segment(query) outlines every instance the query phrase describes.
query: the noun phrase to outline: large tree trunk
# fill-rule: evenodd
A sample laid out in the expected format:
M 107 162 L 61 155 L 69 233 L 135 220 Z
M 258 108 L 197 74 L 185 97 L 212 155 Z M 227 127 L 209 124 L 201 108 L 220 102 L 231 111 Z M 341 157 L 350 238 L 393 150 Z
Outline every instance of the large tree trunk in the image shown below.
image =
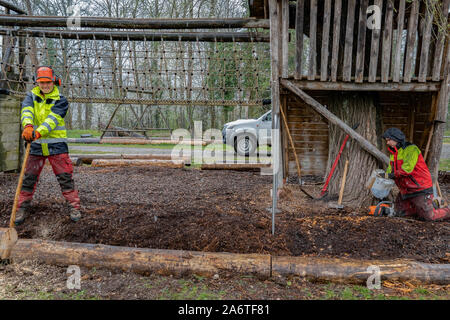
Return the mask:
M 343 174 L 345 161 L 349 160 L 348 170 L 344 192 L 343 203 L 347 205 L 362 207 L 371 205 L 373 198 L 370 192 L 365 186 L 368 178 L 374 169 L 378 168 L 378 161 L 371 155 L 360 147 L 361 146 L 350 138 L 347 142 L 329 184 L 328 190 L 330 195 L 335 195 L 339 193 L 340 186 Z M 356 131 L 373 144 L 377 146 L 377 138 L 380 133 L 377 130 L 377 116 L 375 96 L 367 93 L 337 93 L 330 99 L 329 110 L 350 126 L 359 125 Z M 330 124 L 329 133 L 329 154 L 326 178 L 347 134 L 336 125 Z

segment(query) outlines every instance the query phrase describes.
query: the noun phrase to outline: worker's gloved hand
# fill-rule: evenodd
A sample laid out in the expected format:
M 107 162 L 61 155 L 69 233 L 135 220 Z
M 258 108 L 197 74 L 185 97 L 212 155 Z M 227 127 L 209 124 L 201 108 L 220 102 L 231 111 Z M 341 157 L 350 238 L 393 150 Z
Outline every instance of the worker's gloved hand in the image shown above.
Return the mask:
M 389 173 L 388 176 L 389 179 L 395 179 L 395 173 Z
M 34 131 L 33 134 L 33 141 L 38 139 L 42 136 L 41 135 L 38 131 Z
M 33 141 L 34 137 L 33 136 L 34 129 L 32 125 L 26 125 L 22 133 L 22 137 L 25 141 L 29 142 Z

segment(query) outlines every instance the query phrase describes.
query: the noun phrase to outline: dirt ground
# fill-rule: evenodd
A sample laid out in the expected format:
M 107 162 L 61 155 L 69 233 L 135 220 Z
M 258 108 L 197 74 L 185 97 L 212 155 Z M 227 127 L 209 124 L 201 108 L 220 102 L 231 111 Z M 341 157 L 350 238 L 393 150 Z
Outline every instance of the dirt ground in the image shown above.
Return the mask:
M 271 176 L 262 176 L 257 172 L 219 171 L 203 171 L 194 169 L 144 168 L 107 168 L 75 167 L 74 179 L 83 205 L 83 218 L 77 223 L 71 222 L 68 216 L 69 211 L 50 167 L 45 165 L 34 198 L 30 217 L 17 229 L 20 238 L 32 238 L 138 247 L 238 253 L 266 253 L 284 255 L 386 259 L 405 258 L 434 263 L 450 263 L 449 245 L 450 227 L 449 222 L 425 222 L 412 219 L 371 217 L 362 209 L 347 208 L 340 210 L 327 208 L 327 203 L 309 201 L 296 184 L 288 184 L 280 196 L 279 213 L 276 217 L 276 235 L 271 235 L 271 213 L 267 210 L 271 205 L 270 191 L 272 184 Z M 83 269 L 81 290 L 68 290 L 65 285 L 67 266 L 48 266 L 29 261 L 0 268 L 0 299 L 278 299 L 449 299 L 450 286 L 421 286 L 417 284 L 384 282 L 381 290 L 371 291 L 361 286 L 315 283 L 299 278 L 262 280 L 247 276 L 221 275 L 217 278 L 207 278 L 194 275 L 180 278 L 155 275 L 145 276 L 105 270 Z M 0 174 L 0 225 L 8 225 L 18 174 Z M 311 176 L 305 189 L 317 196 L 322 185 L 311 183 L 321 180 Z M 448 196 L 450 183 L 446 177 L 440 182 L 443 193 Z
M 449 247 L 450 226 L 449 222 L 425 222 L 412 219 L 371 217 L 367 215 L 366 210 L 347 208 L 343 210 L 331 209 L 324 203 L 307 199 L 295 184 L 288 184 L 280 197 L 279 207 L 281 211 L 276 217 L 276 236 L 271 235 L 271 213 L 267 210 L 271 205 L 270 190 L 272 186 L 271 176 L 263 176 L 256 172 L 158 168 L 92 168 L 88 166 L 76 167 L 74 177 L 83 206 L 83 218 L 75 224 L 69 220 L 68 210 L 50 166 L 45 166 L 33 200 L 31 213 L 26 222 L 17 228 L 20 238 L 32 238 L 138 247 L 219 252 L 250 253 L 268 253 L 276 255 L 305 255 L 375 259 L 409 258 L 424 262 L 448 263 L 450 258 Z M 7 225 L 12 206 L 17 178 L 16 174 L 0 174 L 0 225 Z M 312 194 L 319 195 L 320 185 L 305 186 Z M 443 193 L 447 193 L 449 184 L 442 184 Z

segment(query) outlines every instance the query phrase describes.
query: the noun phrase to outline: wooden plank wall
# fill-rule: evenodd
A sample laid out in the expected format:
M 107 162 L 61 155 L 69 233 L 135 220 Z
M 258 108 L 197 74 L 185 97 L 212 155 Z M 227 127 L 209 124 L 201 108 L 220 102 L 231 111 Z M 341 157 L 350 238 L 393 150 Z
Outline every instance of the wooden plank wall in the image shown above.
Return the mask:
M 327 121 L 304 102 L 292 94 L 289 94 L 288 98 L 287 115 L 288 126 L 291 133 L 301 166 L 302 171 L 302 175 L 323 175 L 325 171 L 328 154 L 328 125 Z M 289 174 L 296 174 L 296 167 L 294 155 L 289 149 Z M 311 92 L 307 92 L 314 98 L 323 104 L 326 104 L 326 98 L 323 93 L 320 96 Z
M 328 122 L 300 99 L 292 94 L 288 95 L 287 117 L 288 125 L 295 145 L 302 169 L 302 175 L 324 175 L 326 168 L 328 157 Z M 407 140 L 419 146 L 424 153 L 430 126 L 433 116 L 431 111 L 432 93 L 379 92 L 378 98 L 382 114 L 382 132 L 391 127 L 396 127 L 400 129 L 405 133 Z M 307 92 L 322 104 L 327 105 L 326 92 L 315 92 Z M 291 149 L 289 149 L 289 174 L 296 174 L 295 160 Z M 383 143 L 383 150 L 387 152 Z
M 443 80 L 443 51 L 446 43 L 445 36 L 446 30 L 437 26 L 428 12 L 425 0 L 337 0 L 333 1 L 297 0 L 295 20 L 296 36 L 295 79 L 307 78 L 308 80 L 358 82 L 415 82 L 438 81 Z M 373 21 L 374 12 L 367 14 L 367 9 L 375 5 L 381 9 L 381 30 L 367 28 L 367 24 Z M 448 11 L 450 0 L 438 1 L 440 11 L 444 12 L 443 21 L 448 20 Z M 306 69 L 302 70 L 302 63 L 305 63 Z M 397 40 L 404 39 L 405 43 Z M 319 34 L 322 40 L 318 41 Z
M 0 95 L 0 172 L 6 171 L 17 170 L 19 167 L 19 159 L 20 155 L 19 150 L 20 128 L 20 102 L 17 100 L 8 96 Z

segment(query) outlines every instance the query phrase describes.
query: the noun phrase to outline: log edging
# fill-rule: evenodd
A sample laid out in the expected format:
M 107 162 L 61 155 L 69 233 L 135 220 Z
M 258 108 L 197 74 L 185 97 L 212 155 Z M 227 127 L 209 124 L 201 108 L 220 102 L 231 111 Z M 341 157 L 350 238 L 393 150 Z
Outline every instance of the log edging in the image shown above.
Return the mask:
M 156 249 L 124 247 L 99 244 L 90 244 L 31 239 L 19 239 L 11 254 L 11 258 L 18 261 L 33 260 L 52 265 L 75 265 L 87 267 L 97 267 L 141 273 L 176 274 L 174 275 L 193 274 L 213 275 L 222 271 L 255 275 L 265 278 L 280 276 L 299 276 L 311 279 L 337 282 L 358 283 L 365 283 L 373 273 L 368 267 L 375 266 L 379 267 L 381 280 L 415 280 L 423 283 L 450 284 L 450 264 L 435 264 L 423 263 L 412 260 L 364 260 L 333 258 L 281 256 L 273 256 L 269 254 L 245 254 Z

